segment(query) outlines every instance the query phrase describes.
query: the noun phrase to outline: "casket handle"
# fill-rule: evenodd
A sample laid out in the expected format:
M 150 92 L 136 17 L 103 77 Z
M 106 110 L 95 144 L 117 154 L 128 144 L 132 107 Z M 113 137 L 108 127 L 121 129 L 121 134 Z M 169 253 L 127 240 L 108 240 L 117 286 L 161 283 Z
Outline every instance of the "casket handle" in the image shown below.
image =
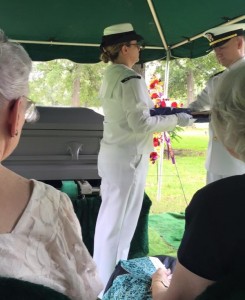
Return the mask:
M 70 142 L 68 145 L 67 149 L 68 151 L 71 155 L 71 159 L 74 160 L 79 160 L 79 155 L 82 151 L 83 144 L 82 144 L 78 142 Z

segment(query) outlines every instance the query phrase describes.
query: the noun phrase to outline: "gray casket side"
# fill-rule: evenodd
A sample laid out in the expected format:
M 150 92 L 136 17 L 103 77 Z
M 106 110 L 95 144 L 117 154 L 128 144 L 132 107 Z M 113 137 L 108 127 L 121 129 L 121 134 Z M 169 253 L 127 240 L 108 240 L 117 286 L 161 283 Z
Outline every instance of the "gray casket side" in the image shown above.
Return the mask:
M 52 180 L 99 179 L 97 167 L 97 161 L 100 144 L 103 133 L 103 115 L 97 113 L 90 109 L 84 108 L 58 107 L 37 107 L 40 113 L 40 117 L 39 121 L 33 124 L 25 124 L 22 133 L 19 144 L 13 153 L 2 164 L 17 173 L 25 177 L 40 180 Z

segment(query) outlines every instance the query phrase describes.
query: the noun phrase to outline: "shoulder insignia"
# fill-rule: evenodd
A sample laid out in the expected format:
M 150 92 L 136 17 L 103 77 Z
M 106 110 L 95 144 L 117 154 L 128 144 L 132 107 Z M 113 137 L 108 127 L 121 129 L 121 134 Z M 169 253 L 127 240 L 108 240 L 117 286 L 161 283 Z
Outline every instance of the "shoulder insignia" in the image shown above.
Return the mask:
M 219 72 L 212 75 L 210 78 L 214 77 L 218 75 L 219 75 L 225 71 L 223 70 Z
M 132 75 L 132 76 L 127 77 L 120 81 L 123 83 L 127 82 L 129 80 L 134 78 L 141 79 L 141 76 L 136 75 Z

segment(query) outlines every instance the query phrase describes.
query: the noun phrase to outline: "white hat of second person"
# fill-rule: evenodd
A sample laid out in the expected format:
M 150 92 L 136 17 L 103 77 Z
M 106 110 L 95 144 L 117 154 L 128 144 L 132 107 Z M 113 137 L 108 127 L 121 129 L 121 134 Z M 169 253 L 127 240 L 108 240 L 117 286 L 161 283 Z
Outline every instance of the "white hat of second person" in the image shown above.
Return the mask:
M 245 25 L 245 23 L 236 23 L 238 24 L 225 25 L 212 28 L 204 32 L 203 34 L 209 41 L 209 45 L 213 48 L 220 46 L 224 44 L 234 37 L 244 35 Z

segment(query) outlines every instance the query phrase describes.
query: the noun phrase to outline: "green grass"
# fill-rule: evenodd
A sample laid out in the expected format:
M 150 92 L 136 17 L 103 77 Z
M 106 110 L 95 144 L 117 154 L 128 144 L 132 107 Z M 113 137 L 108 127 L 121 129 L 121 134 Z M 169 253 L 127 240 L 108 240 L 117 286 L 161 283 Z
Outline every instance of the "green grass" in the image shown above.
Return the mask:
M 162 167 L 162 177 L 159 179 L 161 184 L 161 196 L 159 200 L 157 196 L 158 184 L 158 175 L 159 162 L 155 164 L 150 163 L 146 186 L 145 190 L 152 202 L 152 205 L 150 211 L 150 216 L 153 214 L 160 214 L 165 212 L 176 213 L 180 213 L 184 212 L 194 193 L 199 189 L 205 185 L 206 178 L 205 161 L 206 152 L 208 141 L 208 132 L 207 128 L 202 129 L 192 128 L 193 129 L 188 128 L 178 133 L 181 138 L 178 141 L 172 140 L 171 143 L 174 150 L 176 164 L 172 164 L 171 160 L 167 160 L 167 155 L 165 152 Z M 174 238 L 177 233 L 174 228 L 162 228 L 161 230 L 162 234 L 160 234 L 160 222 L 158 227 L 152 227 L 149 221 L 148 233 L 149 241 L 149 255 L 156 255 L 163 254 L 177 257 L 177 248 L 167 242 L 164 238 L 164 233 L 171 229 Z
M 205 158 L 208 140 L 207 129 L 189 129 L 179 133 L 181 137 L 178 142 L 174 141 L 171 142 L 175 153 L 175 158 L 176 164 L 172 164 L 171 160 L 167 160 L 167 155 L 165 152 L 162 167 L 162 175 L 160 179 L 158 175 L 159 162 L 154 164 L 150 163 L 146 186 L 146 192 L 152 201 L 151 213 L 174 212 L 183 212 L 190 201 L 193 195 L 197 190 L 205 185 L 206 176 L 205 163 Z M 159 179 L 161 186 L 161 198 L 157 200 L 158 183 Z
M 206 129 L 191 129 L 187 130 L 187 129 L 179 133 L 180 137 L 178 140 L 173 140 L 171 141 L 173 149 L 185 149 L 191 151 L 206 151 L 208 140 L 208 130 Z

